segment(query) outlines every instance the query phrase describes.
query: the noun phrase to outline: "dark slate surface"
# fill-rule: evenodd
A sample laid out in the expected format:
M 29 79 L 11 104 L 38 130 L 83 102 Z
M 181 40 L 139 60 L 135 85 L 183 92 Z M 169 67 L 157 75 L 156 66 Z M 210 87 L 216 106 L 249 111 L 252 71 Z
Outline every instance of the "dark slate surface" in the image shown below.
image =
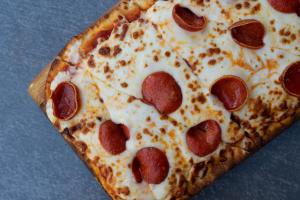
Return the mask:
M 116 1 L 98 0 L 65 0 L 61 1 L 39 0 L 0 0 L 0 7 L 0 200 L 44 200 L 48 199 L 67 200 L 90 200 L 109 199 L 100 187 L 85 166 L 56 132 L 27 94 L 26 90 L 31 80 L 56 54 L 71 37 L 80 32 L 112 5 Z M 205 190 L 193 199 L 201 199 L 212 200 L 216 199 L 229 200 L 235 199 L 252 200 L 270 199 L 275 200 L 294 200 L 299 199 L 300 193 L 300 123 L 298 122 L 267 146 Z

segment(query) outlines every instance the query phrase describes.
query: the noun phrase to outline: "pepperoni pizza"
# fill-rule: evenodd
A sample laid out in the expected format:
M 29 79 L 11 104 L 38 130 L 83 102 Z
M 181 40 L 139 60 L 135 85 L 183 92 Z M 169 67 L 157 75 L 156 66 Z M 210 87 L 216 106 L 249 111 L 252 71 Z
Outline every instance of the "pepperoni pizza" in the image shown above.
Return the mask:
M 84 160 L 112 199 L 187 199 L 244 159 L 252 152 L 271 139 L 281 130 L 293 122 L 300 113 L 300 22 L 300 2 L 296 0 L 254 0 L 250 1 L 238 0 L 213 0 L 207 1 L 185 0 L 159 1 L 151 0 L 124 0 L 82 34 L 73 38 L 53 62 L 46 83 L 45 91 L 46 101 L 45 108 L 48 118 Z

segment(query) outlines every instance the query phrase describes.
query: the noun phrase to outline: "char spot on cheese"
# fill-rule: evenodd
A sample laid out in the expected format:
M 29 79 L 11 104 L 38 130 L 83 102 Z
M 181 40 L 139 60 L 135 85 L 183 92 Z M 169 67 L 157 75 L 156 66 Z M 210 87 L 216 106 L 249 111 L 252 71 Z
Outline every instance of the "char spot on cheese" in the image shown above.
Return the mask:
M 99 49 L 99 54 L 103 56 L 109 56 L 111 51 L 110 47 L 106 46 L 102 47 Z
M 242 4 L 240 3 L 239 3 L 235 5 L 236 9 L 240 10 L 242 8 Z
M 128 83 L 124 82 L 122 84 L 121 82 L 121 87 L 126 88 L 128 87 Z
M 166 51 L 165 54 L 166 57 L 170 57 L 171 55 L 170 51 Z
M 117 56 L 118 54 L 122 52 L 122 50 L 119 45 L 118 45 L 114 47 L 113 56 Z
M 91 55 L 88 60 L 88 66 L 92 68 L 95 68 L 96 64 L 95 63 L 94 57 L 95 56 Z
M 99 139 L 100 143 L 105 150 L 109 153 L 113 155 L 117 155 L 120 154 L 126 150 L 126 141 L 129 139 L 130 135 L 128 127 L 122 124 L 117 124 L 110 120 L 106 120 L 108 121 L 103 122 L 100 127 L 99 130 Z
M 214 65 L 218 62 L 214 59 L 212 59 L 208 61 L 208 65 Z
M 125 39 L 123 38 L 125 38 L 128 31 L 129 26 L 127 25 L 129 24 L 124 24 L 122 27 L 122 32 L 120 36 L 120 39 L 121 41 Z
M 135 31 L 132 36 L 134 39 L 138 39 L 140 35 L 139 31 Z
M 165 153 L 159 149 L 154 147 L 147 147 L 138 151 L 132 163 L 132 171 L 134 176 L 137 183 L 142 183 L 140 182 L 144 181 L 149 184 L 159 184 L 165 180 L 168 174 L 169 170 L 169 164 L 168 159 Z
M 58 118 L 62 120 L 69 120 L 73 118 L 77 113 L 79 111 L 80 105 L 80 98 L 79 91 L 77 87 L 77 86 L 70 82 L 61 82 L 56 88 L 52 94 L 51 98 L 53 101 L 53 105 L 54 115 Z
M 137 99 L 133 96 L 130 96 L 127 101 L 129 103 L 131 103 Z
M 175 111 L 181 106 L 182 102 L 182 94 L 180 86 L 179 86 L 174 78 L 169 74 L 165 72 L 156 72 L 146 77 L 142 85 L 143 102 L 152 105 L 162 114 L 169 114 Z
M 244 7 L 247 8 L 249 8 L 250 7 L 250 3 L 246 1 L 244 3 Z
M 126 61 L 124 60 L 120 60 L 119 62 L 121 66 L 125 66 L 126 65 Z
M 106 73 L 110 72 L 110 67 L 107 65 L 105 65 L 104 68 L 104 73 Z

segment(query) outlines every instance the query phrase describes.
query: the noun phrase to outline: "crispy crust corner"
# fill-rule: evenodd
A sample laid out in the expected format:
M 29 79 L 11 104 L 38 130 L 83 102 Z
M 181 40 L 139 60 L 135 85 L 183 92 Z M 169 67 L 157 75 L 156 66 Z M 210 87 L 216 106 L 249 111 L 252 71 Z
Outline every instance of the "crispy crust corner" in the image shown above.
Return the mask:
M 225 149 L 221 150 L 219 154 L 204 162 L 195 164 L 193 167 L 187 189 L 189 196 L 195 195 L 197 193 L 213 182 L 219 177 L 241 162 L 250 155 L 249 152 L 233 146 L 231 145 L 226 145 Z
M 265 144 L 272 140 L 274 138 L 279 134 L 285 129 L 292 125 L 294 122 L 300 118 L 300 107 L 298 107 L 298 109 L 291 115 L 286 118 L 281 120 L 280 122 L 275 122 L 270 125 L 267 130 L 263 138 L 263 140 L 265 143 Z
M 83 146 L 74 139 L 72 135 L 67 134 L 63 132 L 61 133 L 63 137 L 75 152 L 80 158 L 83 162 L 88 168 L 91 172 L 96 178 L 97 180 L 101 185 L 106 193 L 114 200 L 123 200 L 123 199 L 119 197 L 119 196 L 115 191 L 108 183 L 105 178 L 106 177 L 102 175 L 101 168 L 97 166 L 98 165 L 87 157 L 85 151 L 85 147 Z

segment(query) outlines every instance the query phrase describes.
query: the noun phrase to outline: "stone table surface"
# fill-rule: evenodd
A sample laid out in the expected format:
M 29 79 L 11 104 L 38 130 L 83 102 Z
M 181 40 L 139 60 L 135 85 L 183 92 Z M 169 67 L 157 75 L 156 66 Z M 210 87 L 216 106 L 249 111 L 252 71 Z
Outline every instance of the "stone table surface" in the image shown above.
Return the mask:
M 107 196 L 85 166 L 59 135 L 27 94 L 27 87 L 33 78 L 58 52 L 70 38 L 83 30 L 107 9 L 114 4 L 117 0 L 63 0 L 59 1 L 45 0 L 0 0 L 0 7 L 0 200 L 107 200 Z M 240 199 L 247 200 L 295 200 L 300 198 L 300 123 L 298 122 L 269 144 L 233 170 L 228 173 L 193 199 L 218 200 L 236 200 Z

